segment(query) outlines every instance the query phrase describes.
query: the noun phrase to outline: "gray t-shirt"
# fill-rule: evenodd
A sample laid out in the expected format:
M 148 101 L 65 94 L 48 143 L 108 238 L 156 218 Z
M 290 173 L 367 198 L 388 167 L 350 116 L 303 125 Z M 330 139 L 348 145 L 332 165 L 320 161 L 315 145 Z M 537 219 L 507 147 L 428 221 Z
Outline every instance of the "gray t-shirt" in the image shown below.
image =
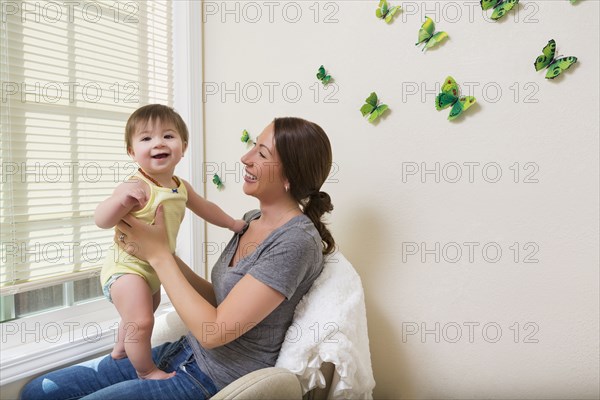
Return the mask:
M 274 366 L 288 328 L 291 324 L 296 306 L 323 269 L 322 241 L 316 228 L 307 216 L 300 214 L 275 230 L 255 249 L 252 253 L 230 268 L 229 264 L 238 246 L 240 234 L 234 235 L 216 263 L 212 271 L 212 281 L 217 303 L 221 303 L 232 289 L 245 274 L 249 274 L 258 280 L 283 294 L 286 298 L 273 312 L 257 324 L 238 328 L 244 333 L 235 340 L 214 349 L 204 349 L 190 332 L 188 336 L 200 368 L 209 375 L 219 390 L 243 375 L 258 369 Z M 254 210 L 245 214 L 243 219 L 249 222 L 260 217 L 260 210 Z

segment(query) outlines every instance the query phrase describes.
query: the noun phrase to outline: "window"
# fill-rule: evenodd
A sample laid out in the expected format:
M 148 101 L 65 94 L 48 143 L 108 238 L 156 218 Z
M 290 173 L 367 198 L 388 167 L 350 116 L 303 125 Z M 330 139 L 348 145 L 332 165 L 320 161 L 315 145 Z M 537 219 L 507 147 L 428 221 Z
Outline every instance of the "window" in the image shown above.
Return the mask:
M 109 195 L 117 184 L 135 172 L 136 167 L 126 155 L 123 136 L 126 119 L 140 105 L 151 103 L 173 104 L 172 10 L 168 1 L 122 1 L 59 2 L 37 1 L 3 1 L 1 6 L 0 45 L 0 96 L 0 291 L 1 297 L 0 322 L 55 308 L 66 307 L 101 296 L 98 274 L 105 253 L 112 240 L 112 231 L 98 229 L 93 222 L 93 212 L 97 204 Z

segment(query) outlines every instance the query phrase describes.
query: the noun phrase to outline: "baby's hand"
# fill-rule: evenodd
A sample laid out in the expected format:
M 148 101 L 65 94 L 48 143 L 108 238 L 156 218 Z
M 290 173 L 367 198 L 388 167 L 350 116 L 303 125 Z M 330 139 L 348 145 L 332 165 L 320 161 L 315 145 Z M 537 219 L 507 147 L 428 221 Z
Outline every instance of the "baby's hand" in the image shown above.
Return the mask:
M 138 186 L 134 186 L 130 191 L 124 192 L 122 197 L 121 204 L 126 208 L 141 208 L 145 205 L 148 200 L 146 192 L 144 189 Z
M 247 224 L 246 221 L 242 220 L 235 220 L 230 230 L 236 233 L 241 233 Z

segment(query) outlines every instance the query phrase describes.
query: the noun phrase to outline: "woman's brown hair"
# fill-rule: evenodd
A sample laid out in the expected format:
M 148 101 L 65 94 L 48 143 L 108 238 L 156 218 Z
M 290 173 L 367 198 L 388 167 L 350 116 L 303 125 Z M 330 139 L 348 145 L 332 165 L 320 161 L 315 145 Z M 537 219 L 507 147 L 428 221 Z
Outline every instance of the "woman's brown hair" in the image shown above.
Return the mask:
M 330 196 L 324 192 L 320 191 L 321 187 L 329 175 L 332 163 L 332 154 L 330 142 L 326 134 L 319 125 L 299 118 L 287 117 L 274 119 L 274 134 L 275 146 L 281 160 L 284 174 L 289 182 L 289 191 L 292 196 L 302 207 L 304 214 L 308 216 L 320 234 L 324 246 L 323 253 L 328 254 L 333 253 L 335 246 L 335 242 L 329 230 L 321 219 L 324 213 L 330 213 L 333 209 Z

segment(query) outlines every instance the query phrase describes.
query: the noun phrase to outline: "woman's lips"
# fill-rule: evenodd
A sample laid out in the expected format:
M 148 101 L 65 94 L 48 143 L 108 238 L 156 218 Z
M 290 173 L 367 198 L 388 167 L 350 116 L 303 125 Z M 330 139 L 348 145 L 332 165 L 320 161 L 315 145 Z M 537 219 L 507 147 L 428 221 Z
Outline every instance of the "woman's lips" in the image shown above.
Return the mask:
M 247 171 L 245 171 L 244 180 L 247 182 L 253 183 L 257 181 L 258 179 L 256 176 L 251 174 Z

